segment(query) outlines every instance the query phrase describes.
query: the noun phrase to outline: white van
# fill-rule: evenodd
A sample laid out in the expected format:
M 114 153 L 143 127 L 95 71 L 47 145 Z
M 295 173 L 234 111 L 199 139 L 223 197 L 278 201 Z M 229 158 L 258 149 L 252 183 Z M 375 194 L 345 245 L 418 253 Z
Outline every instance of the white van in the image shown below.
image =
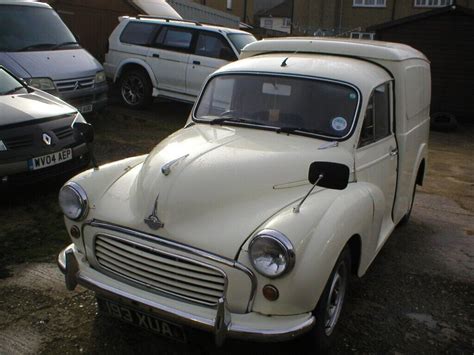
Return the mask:
M 196 22 L 139 15 L 135 17 L 120 17 L 120 23 L 112 33 L 109 39 L 109 48 L 104 65 L 107 76 L 119 85 L 121 96 L 125 104 L 132 107 L 143 107 L 150 103 L 153 97 L 161 96 L 187 102 L 194 102 L 199 93 L 206 78 L 217 69 L 230 62 L 237 60 L 241 50 L 246 45 L 255 41 L 255 37 L 249 33 L 234 29 L 201 24 Z
M 0 64 L 25 81 L 31 86 L 57 96 L 77 108 L 82 113 L 87 113 L 104 107 L 107 102 L 107 86 L 106 79 L 102 66 L 94 57 L 81 47 L 74 36 L 58 15 L 48 4 L 36 2 L 0 0 Z

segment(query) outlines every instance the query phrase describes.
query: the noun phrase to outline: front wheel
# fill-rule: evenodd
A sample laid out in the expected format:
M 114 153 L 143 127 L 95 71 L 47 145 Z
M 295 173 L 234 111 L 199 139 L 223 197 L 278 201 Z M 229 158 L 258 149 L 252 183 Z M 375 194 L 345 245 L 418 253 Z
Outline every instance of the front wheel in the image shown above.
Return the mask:
M 351 256 L 349 248 L 347 246 L 341 253 L 335 265 L 317 306 L 313 313 L 316 319 L 316 325 L 308 335 L 309 340 L 315 345 L 317 349 L 323 351 L 328 349 L 336 336 L 338 328 L 338 321 L 342 311 L 349 287 L 349 283 L 351 275 Z
M 143 108 L 147 106 L 151 103 L 152 99 L 152 85 L 149 78 L 147 73 L 142 70 L 135 69 L 127 71 L 123 74 L 120 80 L 120 91 L 122 99 L 127 106 L 135 108 Z

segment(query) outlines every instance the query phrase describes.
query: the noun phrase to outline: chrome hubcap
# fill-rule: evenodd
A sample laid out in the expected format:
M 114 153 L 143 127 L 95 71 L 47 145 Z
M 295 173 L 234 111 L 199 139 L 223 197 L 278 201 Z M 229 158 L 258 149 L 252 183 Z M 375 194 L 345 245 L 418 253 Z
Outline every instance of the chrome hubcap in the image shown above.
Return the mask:
M 145 96 L 145 92 L 144 85 L 142 81 L 138 76 L 134 75 L 130 75 L 122 82 L 121 93 L 123 98 L 127 104 L 131 105 L 135 105 L 139 103 Z
M 338 268 L 331 281 L 331 285 L 330 290 L 328 297 L 326 310 L 325 315 L 325 332 L 327 336 L 331 335 L 336 325 L 342 309 L 343 304 L 346 291 L 346 287 L 347 271 L 345 264 L 341 263 Z

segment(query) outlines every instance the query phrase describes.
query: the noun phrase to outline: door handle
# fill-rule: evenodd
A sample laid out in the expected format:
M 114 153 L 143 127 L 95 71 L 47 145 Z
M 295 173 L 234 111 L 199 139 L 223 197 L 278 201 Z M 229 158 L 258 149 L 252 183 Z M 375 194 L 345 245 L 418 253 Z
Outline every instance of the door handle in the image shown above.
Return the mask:
M 398 149 L 396 148 L 392 148 L 390 152 L 390 156 L 397 156 L 398 154 Z
M 195 61 L 197 60 L 193 61 L 193 64 L 195 65 L 199 65 L 202 63 L 199 61 Z
M 155 53 L 151 55 L 153 56 L 151 57 L 158 58 L 160 57 L 160 55 Z

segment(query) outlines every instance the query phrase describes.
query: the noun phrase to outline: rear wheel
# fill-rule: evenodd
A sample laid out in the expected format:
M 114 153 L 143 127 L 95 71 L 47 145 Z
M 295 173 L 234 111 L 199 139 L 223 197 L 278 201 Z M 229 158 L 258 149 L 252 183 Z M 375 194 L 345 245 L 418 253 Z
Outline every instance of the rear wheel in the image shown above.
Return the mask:
M 317 350 L 327 350 L 337 335 L 338 327 L 338 322 L 347 296 L 351 274 L 351 256 L 349 247 L 345 247 L 341 253 L 330 276 L 322 295 L 316 308 L 313 312 L 316 319 L 316 325 L 308 335 L 309 341 L 315 345 Z
M 143 108 L 149 105 L 152 101 L 152 85 L 147 73 L 139 69 L 133 69 L 125 72 L 121 77 L 119 86 L 122 100 L 127 106 L 135 108 Z

